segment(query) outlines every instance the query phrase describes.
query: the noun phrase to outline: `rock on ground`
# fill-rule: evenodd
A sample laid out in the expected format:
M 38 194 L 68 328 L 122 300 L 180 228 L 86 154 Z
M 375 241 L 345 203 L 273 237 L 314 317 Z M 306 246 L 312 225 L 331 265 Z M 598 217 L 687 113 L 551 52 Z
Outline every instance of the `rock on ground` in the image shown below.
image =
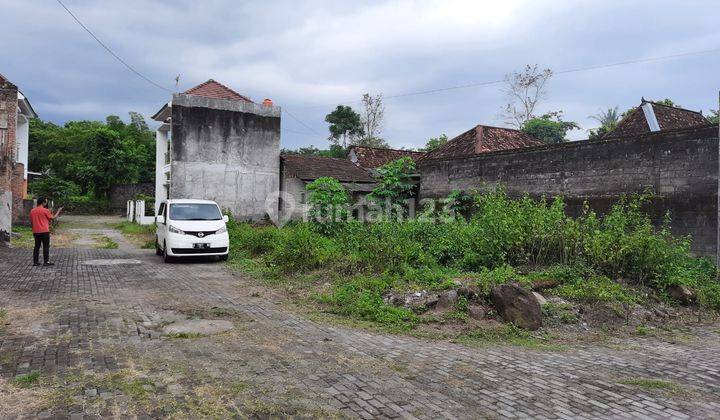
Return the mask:
M 542 325 L 542 316 L 540 306 L 532 293 L 524 289 L 516 283 L 494 286 L 491 292 L 491 299 L 498 313 L 505 321 L 510 322 L 522 328 L 530 330 L 538 330 Z
M 456 290 L 450 290 L 445 292 L 440 295 L 437 303 L 436 308 L 441 310 L 448 309 L 454 307 L 458 300 L 458 294 Z
M 675 285 L 667 287 L 667 291 L 669 295 L 683 305 L 688 306 L 694 303 L 696 299 L 695 293 L 688 286 L 682 285 Z

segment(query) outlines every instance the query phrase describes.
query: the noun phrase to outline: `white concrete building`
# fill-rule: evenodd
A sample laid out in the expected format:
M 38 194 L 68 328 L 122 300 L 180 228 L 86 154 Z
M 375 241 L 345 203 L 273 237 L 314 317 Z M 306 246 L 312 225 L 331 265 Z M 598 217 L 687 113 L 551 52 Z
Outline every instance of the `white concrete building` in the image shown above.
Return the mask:
M 267 99 L 259 104 L 223 85 L 213 80 L 208 81 L 182 93 L 174 94 L 171 101 L 163 106 L 152 118 L 161 123 L 156 133 L 156 163 L 155 214 L 162 201 L 168 199 L 203 199 L 216 201 L 223 210 L 230 211 L 237 220 L 258 220 L 268 215 L 277 213 L 277 196 L 279 188 L 280 123 L 281 111 Z

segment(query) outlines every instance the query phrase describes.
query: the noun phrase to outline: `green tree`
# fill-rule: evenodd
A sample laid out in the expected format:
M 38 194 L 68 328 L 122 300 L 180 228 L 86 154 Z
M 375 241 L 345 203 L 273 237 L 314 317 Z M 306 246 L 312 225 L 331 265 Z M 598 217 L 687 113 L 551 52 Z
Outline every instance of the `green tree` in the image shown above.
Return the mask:
M 49 170 L 57 177 L 79 185 L 81 195 L 94 192 L 99 195 L 104 195 L 104 189 L 109 187 L 102 182 L 98 183 L 100 173 L 113 170 L 104 174 L 112 184 L 144 182 L 154 182 L 155 150 L 154 136 L 139 113 L 130 112 L 131 124 L 126 124 L 117 116 L 108 116 L 104 122 L 92 121 L 71 121 L 62 126 L 36 119 L 30 120 L 29 169 L 37 171 Z M 98 129 L 106 133 L 114 133 L 118 140 L 114 145 L 114 149 L 108 150 L 108 156 L 116 160 L 113 169 L 107 165 L 99 167 L 95 165 L 103 159 L 93 151 L 97 144 Z
M 562 121 L 562 111 L 545 114 L 538 118 L 533 118 L 523 123 L 521 130 L 526 133 L 533 136 L 547 144 L 553 144 L 567 142 L 566 136 L 567 132 L 573 129 L 579 129 L 580 127 L 576 122 Z
M 672 100 L 668 98 L 665 98 L 665 99 L 657 101 L 653 101 L 658 104 L 672 107 L 681 108 L 681 105 L 677 104 Z
M 97 128 L 93 133 L 86 152 L 85 157 L 89 170 L 88 176 L 92 185 L 94 194 L 99 197 L 105 197 L 111 186 L 119 180 L 124 180 L 128 179 L 128 173 L 132 169 L 126 165 L 125 152 L 121 139 L 118 133 L 108 128 Z
M 426 152 L 430 152 L 447 143 L 448 139 L 447 135 L 443 133 L 439 137 L 433 138 L 428 139 L 424 148 L 419 149 L 419 151 Z
M 364 134 L 362 121 L 360 115 L 353 110 L 350 106 L 338 105 L 334 111 L 326 115 L 325 120 L 329 124 L 330 139 L 333 143 L 338 144 L 345 148 L 356 138 Z
M 406 156 L 397 160 L 388 163 L 378 168 L 377 171 L 379 180 L 377 185 L 370 194 L 370 199 L 381 205 L 389 204 L 394 205 L 403 205 L 405 199 L 413 197 L 415 184 L 413 181 L 413 177 L 417 172 L 415 163 L 412 158 Z

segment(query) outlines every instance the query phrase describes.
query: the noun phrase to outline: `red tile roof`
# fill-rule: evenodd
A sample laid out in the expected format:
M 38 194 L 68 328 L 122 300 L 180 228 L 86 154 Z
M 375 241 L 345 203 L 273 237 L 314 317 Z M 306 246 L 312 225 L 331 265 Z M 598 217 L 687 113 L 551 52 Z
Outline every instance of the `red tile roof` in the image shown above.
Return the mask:
M 687 128 L 709 124 L 710 122 L 699 112 L 661 104 L 649 101 L 643 99 L 640 105 L 631 111 L 620 121 L 615 129 L 605 134 L 602 138 L 622 137 L 642 134 L 650 132 L 650 128 L 642 108 L 645 103 L 650 103 L 661 131 L 673 130 Z
M 357 158 L 357 162 L 355 162 L 358 166 L 369 169 L 374 169 L 401 158 L 408 156 L 415 160 L 417 160 L 426 154 L 423 152 L 418 152 L 409 150 L 389 149 L 355 146 L 350 147 L 350 154 L 354 151 Z
M 346 159 L 317 157 L 295 155 L 281 155 L 282 176 L 286 178 L 297 178 L 310 181 L 323 177 L 332 177 L 341 182 L 348 182 L 370 183 L 375 182 L 368 172 L 352 163 L 351 161 Z
M 532 136 L 521 131 L 507 128 L 479 125 L 452 139 L 443 145 L 425 155 L 424 160 L 467 157 L 484 153 L 543 145 L 544 143 Z
M 207 97 L 209 98 L 242 101 L 253 102 L 253 101 L 222 84 L 211 79 L 184 92 L 186 94 Z

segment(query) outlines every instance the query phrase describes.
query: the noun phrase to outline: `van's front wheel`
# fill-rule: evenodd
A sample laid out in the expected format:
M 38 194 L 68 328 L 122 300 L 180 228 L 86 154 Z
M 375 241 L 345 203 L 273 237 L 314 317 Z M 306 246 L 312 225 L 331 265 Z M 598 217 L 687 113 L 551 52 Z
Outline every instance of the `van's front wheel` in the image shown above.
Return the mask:
M 163 254 L 163 259 L 165 263 L 170 263 L 174 261 L 174 257 L 168 255 L 167 250 L 167 246 L 165 242 L 164 241 Z
M 222 255 L 218 257 L 219 259 L 219 261 L 227 261 L 228 259 L 228 254 L 224 254 L 226 255 Z
M 157 236 L 156 235 L 155 242 L 155 247 L 156 255 L 161 256 L 163 255 L 163 250 L 160 249 Z

